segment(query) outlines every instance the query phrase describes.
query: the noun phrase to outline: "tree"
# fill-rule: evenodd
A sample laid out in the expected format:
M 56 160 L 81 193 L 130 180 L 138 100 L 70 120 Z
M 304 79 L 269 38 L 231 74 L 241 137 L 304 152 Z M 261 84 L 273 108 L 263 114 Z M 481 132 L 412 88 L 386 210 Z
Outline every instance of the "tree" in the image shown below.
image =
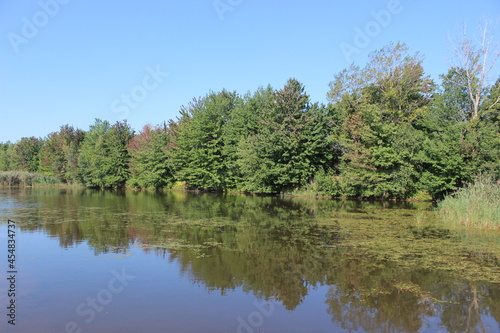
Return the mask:
M 432 98 L 434 84 L 424 72 L 421 58 L 417 52 L 414 56 L 407 55 L 408 49 L 404 43 L 391 44 L 370 54 L 368 64 L 362 68 L 354 65 L 336 75 L 330 86 L 328 97 L 334 104 L 329 108 L 334 111 L 331 115 L 339 125 L 333 134 L 336 150 L 342 153 L 337 177 L 331 179 L 338 184 L 332 188 L 336 195 L 341 194 L 351 196 L 376 197 L 411 197 L 418 189 L 418 161 L 414 158 L 420 147 L 421 140 L 414 140 L 423 136 L 414 126 L 416 121 L 424 116 L 428 111 L 428 105 Z
M 462 35 L 456 42 L 451 42 L 455 55 L 457 64 L 454 66 L 460 69 L 460 74 L 454 82 L 457 85 L 466 90 L 469 99 L 471 103 L 470 117 L 471 121 L 479 118 L 479 111 L 485 95 L 487 85 L 488 75 L 494 67 L 500 55 L 497 44 L 494 44 L 496 27 L 497 23 L 494 28 L 489 21 L 485 21 L 478 30 L 479 35 L 472 39 L 468 39 L 467 34 L 466 25 L 464 24 Z M 500 98 L 494 102 L 500 102 Z
M 39 172 L 39 153 L 43 145 L 43 141 L 41 139 L 33 137 L 24 137 L 19 141 L 12 146 L 12 150 L 10 160 L 10 168 L 13 170 L 18 170 L 32 172 Z
M 0 143 L 0 171 L 6 171 L 10 170 L 10 160 L 8 152 L 9 148 L 13 145 L 8 141 L 4 143 Z
M 313 178 L 318 169 L 331 158 L 331 151 L 327 139 L 328 135 L 325 118 L 325 108 L 316 104 L 312 104 L 302 84 L 295 79 L 289 79 L 283 89 L 274 92 L 270 101 L 257 116 L 257 126 L 252 134 L 240 141 L 237 153 L 239 166 L 246 182 L 245 187 L 248 191 L 269 192 L 280 192 L 284 190 L 297 188 L 304 185 Z
M 465 122 L 469 120 L 474 108 L 472 101 L 470 100 L 468 91 L 466 87 L 466 72 L 461 68 L 453 67 L 445 74 L 440 76 L 442 81 L 441 86 L 441 91 L 439 91 L 439 95 L 435 96 L 434 99 L 441 99 L 441 110 L 447 111 L 446 119 L 441 119 L 441 121 L 456 123 L 461 122 Z
M 259 116 L 263 109 L 269 105 L 273 98 L 273 88 L 269 85 L 265 88 L 259 87 L 253 94 L 247 93 L 236 105 L 223 128 L 224 148 L 223 153 L 225 157 L 226 168 L 231 187 L 243 190 L 246 182 L 245 176 L 242 173 L 239 161 L 238 150 L 250 137 L 256 134 L 259 127 L 258 120 Z
M 129 183 L 132 187 L 161 189 L 173 181 L 171 149 L 169 150 L 171 131 L 165 122 L 162 126 L 153 127 L 149 125 L 144 126 L 141 132 L 133 137 L 129 144 L 128 148 L 130 156 L 130 178 Z
M 342 114 L 339 120 L 341 130 L 336 136 L 336 140 L 342 155 L 340 159 L 338 183 L 338 189 L 336 195 L 359 196 L 374 196 L 378 194 L 375 189 L 376 185 L 383 181 L 377 173 L 377 169 L 374 164 L 371 147 L 375 146 L 377 140 L 376 133 L 371 125 L 380 122 L 380 114 L 377 109 L 366 103 L 361 103 L 356 98 L 356 96 L 344 95 L 342 102 L 336 104 L 336 112 Z
M 129 169 L 128 164 L 129 156 L 127 148 L 133 134 L 132 130 L 126 121 L 122 122 L 116 122 L 112 127 L 107 120 L 106 122 L 96 118 L 95 124 L 91 126 L 84 139 L 78 161 L 81 181 L 87 186 L 92 187 L 107 187 L 122 188 L 129 177 Z
M 190 188 L 220 191 L 229 188 L 232 182 L 227 167 L 224 147 L 223 128 L 227 121 L 239 98 L 236 93 L 224 90 L 218 93 L 211 92 L 206 96 L 181 109 L 181 116 L 178 122 L 177 133 L 175 138 L 174 159 L 177 180 L 186 182 Z
M 436 199 L 441 198 L 443 195 L 461 185 L 462 181 L 468 180 L 464 147 L 466 130 L 466 123 L 463 117 L 463 101 L 460 89 L 456 90 L 446 86 L 448 83 L 446 75 L 442 76 L 444 88 L 436 92 L 427 112 L 414 124 L 421 132 L 423 137 L 420 138 L 421 144 L 421 149 L 415 153 L 419 175 L 419 186 L 421 190 L 430 194 Z
M 422 64 L 423 58 L 417 53 L 412 56 L 408 55 L 408 47 L 403 43 L 390 44 L 370 54 L 368 64 L 363 68 L 353 65 L 337 74 L 330 84 L 330 89 L 327 96 L 332 103 L 339 103 L 345 95 L 353 96 L 356 100 L 363 96 L 370 103 L 377 104 L 382 115 L 390 121 L 412 121 L 424 112 L 424 108 L 430 101 L 434 87 L 434 83 L 424 72 Z
M 60 131 L 49 134 L 40 153 L 40 167 L 41 171 L 47 174 L 56 176 L 61 180 L 69 183 L 77 181 L 78 177 L 78 170 L 77 163 L 80 145 L 84 138 L 84 132 L 69 125 L 61 126 Z
M 479 143 L 478 144 L 478 149 L 479 155 L 476 172 L 488 173 L 493 175 L 496 180 L 500 179 L 500 77 L 491 89 L 489 94 L 485 98 L 478 116 L 481 120 L 478 126 L 477 134 Z

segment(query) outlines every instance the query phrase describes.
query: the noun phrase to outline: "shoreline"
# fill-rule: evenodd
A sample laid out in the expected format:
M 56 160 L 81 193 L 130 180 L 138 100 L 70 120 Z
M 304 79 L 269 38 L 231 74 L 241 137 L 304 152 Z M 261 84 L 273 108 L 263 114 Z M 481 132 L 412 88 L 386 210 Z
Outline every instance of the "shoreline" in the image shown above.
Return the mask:
M 410 198 L 406 199 L 400 198 L 366 197 L 355 197 L 341 196 L 319 195 L 298 194 L 290 193 L 262 193 L 258 192 L 232 191 L 217 191 L 199 190 L 177 189 L 169 189 L 133 188 L 129 187 L 119 188 L 95 188 L 78 185 L 58 184 L 56 185 L 41 185 L 19 186 L 6 186 L 0 185 L 0 189 L 27 188 L 47 188 L 70 189 L 106 190 L 121 191 L 125 190 L 132 191 L 150 191 L 163 192 L 170 191 L 192 193 L 231 194 L 239 194 L 255 196 L 272 197 L 310 198 L 319 199 L 337 200 L 372 201 L 410 202 L 436 202 L 435 200 L 429 199 L 414 199 Z

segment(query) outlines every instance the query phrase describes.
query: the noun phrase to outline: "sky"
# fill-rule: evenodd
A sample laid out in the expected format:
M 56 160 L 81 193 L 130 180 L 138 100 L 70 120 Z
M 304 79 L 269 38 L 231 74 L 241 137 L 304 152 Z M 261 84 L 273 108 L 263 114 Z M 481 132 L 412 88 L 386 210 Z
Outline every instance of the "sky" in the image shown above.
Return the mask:
M 449 40 L 459 37 L 465 22 L 471 35 L 486 16 L 494 21 L 500 17 L 500 0 L 459 1 L 437 0 L 290 0 L 286 1 L 254 0 L 107 0 L 0 0 L 0 142 L 16 142 L 22 137 L 44 137 L 68 124 L 87 131 L 97 118 L 113 122 L 126 119 L 137 132 L 146 124 L 159 124 L 177 117 L 182 105 L 187 105 L 192 99 L 225 89 L 243 94 L 269 84 L 275 89 L 282 88 L 289 78 L 295 78 L 304 84 L 312 102 L 327 103 L 326 95 L 334 75 L 353 63 L 364 67 L 371 52 L 397 41 L 406 43 L 412 55 L 417 51 L 424 57 L 423 68 L 435 81 L 450 68 L 453 55 Z M 500 74 L 498 63 L 489 79 L 495 80 Z

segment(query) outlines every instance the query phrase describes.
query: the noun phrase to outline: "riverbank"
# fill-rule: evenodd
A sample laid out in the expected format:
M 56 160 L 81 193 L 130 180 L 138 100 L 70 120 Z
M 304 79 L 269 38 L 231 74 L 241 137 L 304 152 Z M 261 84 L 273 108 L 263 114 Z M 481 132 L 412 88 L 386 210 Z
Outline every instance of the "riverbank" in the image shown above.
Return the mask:
M 469 228 L 494 229 L 500 229 L 500 181 L 494 181 L 490 178 L 483 177 L 475 180 L 474 183 L 468 184 L 454 193 L 445 197 L 443 201 L 439 202 L 436 210 L 445 222 Z M 0 187 L 46 187 L 69 188 L 88 188 L 80 184 L 70 184 L 62 183 L 56 177 L 42 174 L 19 171 L 2 171 L 0 175 Z M 296 190 L 291 192 L 279 193 L 263 193 L 239 191 L 227 191 L 219 193 L 232 193 L 256 196 L 273 196 L 338 200 L 377 201 L 400 202 L 435 202 L 431 199 L 409 198 L 354 197 L 321 195 L 311 191 L 304 191 Z M 160 189 L 159 191 L 174 191 L 196 193 L 213 193 L 213 191 L 195 190 L 189 190 L 176 183 L 170 188 Z M 154 189 L 123 188 L 124 190 L 145 191 L 158 191 Z
M 63 183 L 56 177 L 43 174 L 23 171 L 0 171 L 0 187 L 40 187 L 51 186 L 66 188 L 90 188 L 80 184 L 73 184 Z M 273 196 L 296 197 L 323 199 L 350 200 L 373 201 L 389 201 L 412 202 L 431 202 L 433 201 L 429 195 L 427 198 L 396 198 L 374 197 L 359 197 L 337 196 L 318 194 L 317 192 L 296 190 L 291 192 L 273 193 L 264 193 L 233 190 L 226 190 L 219 193 L 231 193 L 261 196 Z M 169 188 L 158 189 L 146 188 L 125 187 L 121 190 L 148 191 L 182 191 L 194 193 L 215 193 L 214 191 L 200 190 L 189 190 L 182 184 L 176 182 Z

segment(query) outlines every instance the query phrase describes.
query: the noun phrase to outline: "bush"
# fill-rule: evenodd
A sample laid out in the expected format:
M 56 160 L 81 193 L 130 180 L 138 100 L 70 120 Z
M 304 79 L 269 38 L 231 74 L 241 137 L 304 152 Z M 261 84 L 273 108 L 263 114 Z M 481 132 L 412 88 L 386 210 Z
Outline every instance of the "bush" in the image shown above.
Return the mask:
M 497 229 L 500 228 L 500 180 L 494 180 L 490 177 L 481 176 L 476 178 L 474 182 L 465 186 L 453 194 L 446 196 L 443 201 L 438 204 L 438 208 L 444 220 L 448 222 L 469 227 L 473 227 Z
M 185 182 L 178 181 L 174 183 L 171 188 L 173 190 L 186 190 L 188 186 L 186 182 Z
M 315 184 L 316 182 L 318 192 L 324 195 L 328 195 L 336 197 L 342 195 L 342 191 L 340 183 L 338 179 L 339 177 L 335 176 L 332 170 L 326 171 L 321 169 L 316 173 L 315 180 Z

